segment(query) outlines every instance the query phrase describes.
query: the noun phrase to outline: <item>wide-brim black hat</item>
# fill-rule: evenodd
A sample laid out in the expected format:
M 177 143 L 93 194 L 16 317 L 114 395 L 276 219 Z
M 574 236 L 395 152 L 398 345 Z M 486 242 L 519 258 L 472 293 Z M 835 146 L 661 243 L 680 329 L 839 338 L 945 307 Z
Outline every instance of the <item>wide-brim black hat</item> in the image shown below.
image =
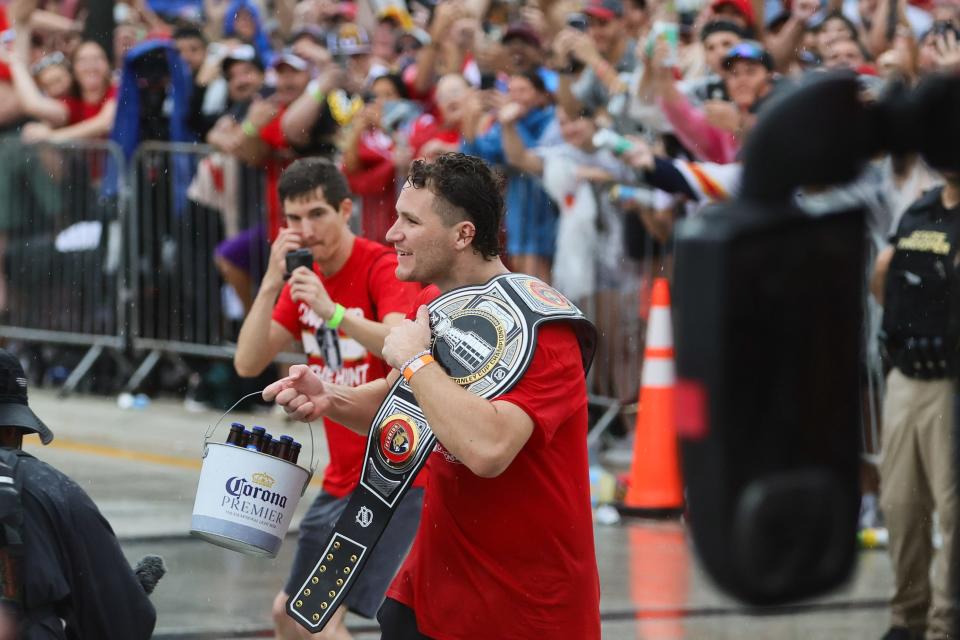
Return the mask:
M 36 415 L 28 406 L 27 397 L 27 381 L 22 367 L 18 359 L 5 350 L 0 349 L 0 427 L 14 427 L 39 434 L 42 444 L 48 444 L 54 439 L 54 434 Z

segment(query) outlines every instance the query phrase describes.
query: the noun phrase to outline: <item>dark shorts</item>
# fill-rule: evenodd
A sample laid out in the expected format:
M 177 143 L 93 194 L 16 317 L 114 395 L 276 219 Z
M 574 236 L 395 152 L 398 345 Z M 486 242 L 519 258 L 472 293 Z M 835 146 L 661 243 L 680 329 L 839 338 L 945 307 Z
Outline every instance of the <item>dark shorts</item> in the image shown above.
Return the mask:
M 374 618 L 384 600 L 385 593 L 405 558 L 417 531 L 423 499 L 423 488 L 413 487 L 402 499 L 368 561 L 346 599 L 349 610 L 370 619 Z M 297 592 L 319 561 L 328 537 L 340 515 L 349 501 L 350 495 L 339 498 L 322 491 L 313 502 L 301 522 L 297 549 L 285 591 L 288 595 Z
M 422 634 L 417 625 L 414 611 L 398 601 L 388 598 L 384 602 L 377 616 L 381 629 L 381 640 L 431 640 L 428 636 Z

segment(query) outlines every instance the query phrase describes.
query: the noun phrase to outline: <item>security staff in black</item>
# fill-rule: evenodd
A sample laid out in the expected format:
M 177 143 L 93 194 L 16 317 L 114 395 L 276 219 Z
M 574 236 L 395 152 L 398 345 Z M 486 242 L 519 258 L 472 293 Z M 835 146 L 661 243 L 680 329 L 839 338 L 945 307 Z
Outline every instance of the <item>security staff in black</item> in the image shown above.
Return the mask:
M 895 575 L 895 592 L 891 600 L 891 627 L 884 640 L 941 640 L 952 637 L 951 624 L 958 602 L 952 588 L 958 565 L 953 539 L 956 523 L 957 492 L 952 459 L 954 448 L 954 419 L 960 343 L 960 173 L 944 173 L 946 186 L 928 191 L 905 212 L 891 244 L 878 258 L 872 289 L 884 306 L 882 342 L 892 367 L 888 377 L 883 410 L 880 503 L 889 533 L 889 548 Z M 933 512 L 938 513 L 943 544 L 937 552 L 932 545 Z
M 27 405 L 27 381 L 18 359 L 0 348 L 0 543 L 0 640 L 145 640 L 151 637 L 157 615 L 139 579 L 129 565 L 110 526 L 84 490 L 59 471 L 20 450 L 24 433 L 38 433 L 44 445 L 53 440 L 53 434 Z

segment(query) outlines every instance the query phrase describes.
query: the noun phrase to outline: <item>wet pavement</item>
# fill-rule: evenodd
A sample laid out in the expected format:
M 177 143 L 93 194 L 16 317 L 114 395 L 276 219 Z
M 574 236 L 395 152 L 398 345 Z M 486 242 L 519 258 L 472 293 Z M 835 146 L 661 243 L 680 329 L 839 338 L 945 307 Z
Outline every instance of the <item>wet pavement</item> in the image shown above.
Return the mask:
M 296 541 L 289 535 L 276 560 L 242 555 L 189 537 L 188 531 L 198 476 L 204 432 L 219 416 L 212 411 L 187 412 L 179 401 L 155 401 L 142 410 L 121 410 L 113 400 L 77 395 L 64 400 L 42 390 L 31 390 L 31 406 L 58 435 L 54 443 L 42 448 L 35 436 L 27 439 L 26 449 L 69 474 L 90 493 L 114 528 L 131 563 L 147 554 L 163 555 L 169 572 L 152 596 L 158 612 L 157 640 L 194 640 L 271 637 L 269 612 L 273 596 L 284 582 Z M 872 640 L 881 637 L 889 622 L 884 602 L 892 585 L 890 562 L 883 551 L 862 552 L 853 578 L 843 588 L 815 599 L 772 609 L 750 609 L 719 592 L 701 570 L 681 523 L 634 521 L 594 529 L 600 573 L 603 638 L 613 640 L 732 639 Z M 289 433 L 305 445 L 302 456 L 309 456 L 309 435 L 305 425 L 287 423 L 277 415 L 230 414 L 228 420 L 265 425 L 273 434 Z M 347 622 L 357 639 L 378 638 L 376 623 L 351 615 Z M 315 429 L 318 469 L 322 472 L 327 453 L 321 426 Z M 319 478 L 315 478 L 297 510 L 301 514 L 319 489 Z M 227 432 L 223 424 L 212 439 L 222 442 Z

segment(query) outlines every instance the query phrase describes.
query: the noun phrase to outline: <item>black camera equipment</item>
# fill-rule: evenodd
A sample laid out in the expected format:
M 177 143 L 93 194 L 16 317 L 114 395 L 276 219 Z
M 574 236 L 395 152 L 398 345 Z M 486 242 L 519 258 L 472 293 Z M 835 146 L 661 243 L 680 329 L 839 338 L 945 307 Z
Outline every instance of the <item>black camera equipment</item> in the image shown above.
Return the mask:
M 677 225 L 674 290 L 678 384 L 678 423 L 693 540 L 708 572 L 727 591 L 754 604 L 770 604 L 817 594 L 844 581 L 854 564 L 859 496 L 859 377 L 865 236 L 862 210 L 844 211 L 813 218 L 792 204 L 795 188 L 843 184 L 856 178 L 868 159 L 880 152 L 901 153 L 918 151 L 933 168 L 960 169 L 960 118 L 960 77 L 933 77 L 911 92 L 893 90 L 872 105 L 860 101 L 854 76 L 826 74 L 818 80 L 769 101 L 743 151 L 743 186 L 738 198 Z
M 582 13 L 572 13 L 567 16 L 566 22 L 567 26 L 582 32 L 586 32 L 588 28 L 588 21 L 586 15 Z

